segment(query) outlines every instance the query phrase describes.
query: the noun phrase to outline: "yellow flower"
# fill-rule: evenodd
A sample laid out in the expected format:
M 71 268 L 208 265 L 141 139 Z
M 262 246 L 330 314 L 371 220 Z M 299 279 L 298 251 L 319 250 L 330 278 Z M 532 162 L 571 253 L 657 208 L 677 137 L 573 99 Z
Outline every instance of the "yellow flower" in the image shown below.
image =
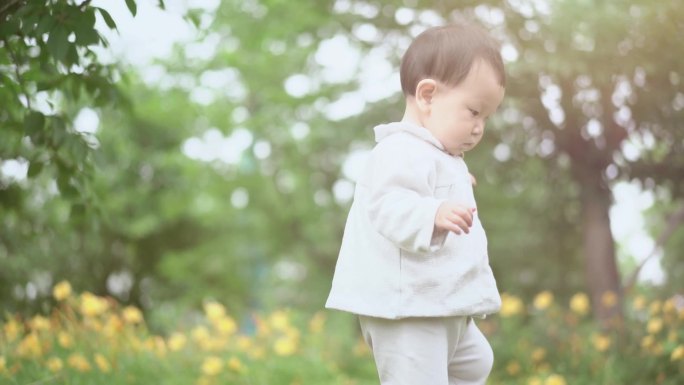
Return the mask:
M 648 333 L 652 334 L 656 334 L 660 332 L 661 331 L 663 326 L 663 322 L 662 319 L 658 318 L 652 318 L 647 324 L 647 329 Z
M 159 357 L 166 355 L 166 345 L 165 341 L 162 337 L 158 336 L 153 336 L 148 338 L 144 342 L 144 346 L 148 351 L 153 352 Z
M 552 293 L 549 291 L 543 291 L 535 296 L 533 303 L 535 308 L 539 310 L 544 310 L 548 308 L 553 302 L 554 297 Z
M 539 347 L 539 348 L 534 349 L 531 354 L 531 357 L 533 361 L 537 363 L 543 361 L 546 356 L 546 352 L 544 348 Z
M 223 361 L 218 357 L 214 356 L 210 356 L 205 358 L 202 364 L 201 370 L 204 375 L 209 376 L 214 376 L 221 372 L 223 365 Z
M 256 326 L 257 331 L 257 335 L 263 337 L 268 337 L 271 335 L 272 331 L 270 326 L 268 322 L 261 317 L 257 315 L 254 319 Z
M 227 365 L 230 370 L 234 371 L 239 373 L 244 371 L 245 370 L 245 366 L 244 365 L 238 358 L 233 356 L 228 360 Z
M 674 343 L 677 341 L 678 337 L 677 333 L 675 330 L 671 330 L 668 334 L 667 341 L 668 339 L 668 342 Z
M 53 297 L 58 301 L 62 301 L 69 297 L 72 293 L 72 289 L 70 283 L 66 281 L 62 281 L 53 287 Z
M 123 309 L 122 316 L 125 322 L 129 324 L 137 324 L 143 322 L 143 316 L 141 312 L 137 307 L 133 306 L 128 306 Z
M 98 332 L 98 333 L 103 331 L 104 327 L 103 322 L 96 318 L 87 318 L 83 320 L 83 326 L 87 329 L 89 329 Z
M 168 342 L 168 346 L 171 351 L 178 351 L 182 349 L 186 345 L 187 339 L 185 335 L 180 333 L 173 333 L 170 337 Z
M 111 371 L 111 366 L 108 361 L 102 354 L 98 353 L 95 356 L 95 362 L 98 367 L 103 373 L 107 373 Z
M 64 331 L 60 331 L 57 336 L 59 345 L 64 348 L 68 348 L 67 349 L 72 347 L 74 343 L 73 339 L 71 335 Z
M 324 313 L 319 311 L 312 317 L 309 323 L 309 328 L 310 332 L 314 334 L 318 334 L 322 332 L 325 324 L 325 315 Z
M 276 330 L 285 330 L 289 325 L 289 319 L 287 313 L 284 311 L 280 310 L 271 314 L 269 321 L 272 328 Z
M 610 346 L 611 345 L 611 341 L 610 337 L 600 334 L 596 334 L 592 336 L 592 342 L 594 347 L 597 351 L 602 352 L 606 351 Z
M 17 355 L 24 357 L 37 357 L 41 356 L 43 352 L 41 344 L 38 335 L 34 332 L 32 332 L 25 337 L 24 337 L 17 347 Z
M 287 327 L 283 332 L 287 337 L 294 339 L 299 339 L 300 335 L 300 331 L 294 327 L 290 326 L 291 327 Z
M 649 308 L 649 311 L 651 315 L 655 315 L 655 314 L 659 313 L 662 307 L 662 303 L 660 301 L 656 300 L 653 302 L 652 302 Z
M 584 315 L 588 313 L 590 307 L 590 303 L 589 299 L 587 295 L 583 293 L 578 293 L 573 295 L 570 301 L 570 307 L 572 311 L 580 315 Z
M 79 354 L 71 354 L 67 360 L 68 365 L 73 368 L 81 372 L 91 371 L 91 367 L 87 359 L 83 355 Z
M 680 360 L 684 358 L 684 345 L 678 345 L 672 352 L 670 357 L 671 361 L 675 361 Z
M 4 356 L 0 356 L 0 374 L 4 373 L 7 371 L 6 364 L 6 359 Z
M 652 347 L 651 352 L 652 354 L 656 355 L 660 355 L 663 353 L 664 349 L 662 343 L 659 343 Z
M 370 354 L 370 349 L 367 344 L 364 340 L 363 338 L 358 338 L 353 350 L 354 355 L 358 357 L 371 355 Z
M 653 336 L 652 335 L 648 335 L 644 337 L 643 336 L 641 343 L 641 347 L 645 349 L 647 349 L 654 345 L 655 340 Z
M 239 351 L 246 352 L 253 346 L 252 341 L 249 337 L 240 335 L 242 336 L 237 336 L 236 343 L 237 347 Z
M 207 318 L 213 321 L 221 318 L 225 316 L 226 310 L 224 306 L 217 302 L 211 301 L 204 304 L 204 311 Z
M 509 375 L 514 376 L 518 374 L 521 370 L 521 368 L 520 364 L 516 361 L 512 361 L 506 366 L 506 370 Z
M 601 301 L 605 307 L 613 307 L 617 304 L 618 300 L 618 298 L 615 292 L 611 291 L 607 291 L 602 293 L 601 299 Z
M 44 317 L 39 315 L 35 315 L 31 320 L 29 324 L 32 329 L 38 331 L 45 331 L 50 330 L 51 327 L 50 322 L 47 318 Z
M 260 346 L 254 346 L 246 353 L 253 359 L 261 359 L 265 357 L 266 353 L 264 348 Z
M 662 310 L 664 314 L 673 314 L 677 311 L 676 306 L 674 301 L 671 297 L 663 303 Z
M 15 319 L 11 319 L 3 326 L 5 337 L 6 335 L 7 341 L 8 342 L 12 342 L 18 337 L 22 330 L 21 326 Z
M 62 360 L 56 357 L 49 358 L 46 364 L 48 368 L 51 372 L 57 372 L 61 370 L 62 370 L 63 366 Z
M 646 299 L 643 295 L 639 295 L 634 298 L 633 302 L 633 306 L 634 310 L 638 310 L 636 311 L 643 310 L 646 306 Z
M 192 339 L 197 343 L 202 343 L 210 339 L 210 335 L 208 330 L 205 326 L 199 325 L 201 326 L 196 326 L 191 332 Z
M 225 316 L 219 319 L 216 319 L 213 323 L 214 328 L 217 330 L 220 335 L 224 336 L 228 336 L 234 334 L 237 330 L 237 325 L 235 321 L 230 317 Z
M 82 314 L 89 317 L 93 317 L 101 314 L 105 312 L 109 308 L 107 301 L 103 298 L 97 296 L 88 292 L 84 292 L 81 296 L 80 310 Z
M 565 380 L 562 376 L 556 374 L 552 374 L 544 381 L 544 385 L 566 385 L 566 381 Z
M 108 336 L 112 336 L 123 330 L 124 326 L 123 322 L 119 316 L 115 314 L 110 314 L 104 326 L 102 331 Z
M 276 354 L 282 356 L 287 356 L 291 355 L 296 351 L 297 347 L 297 343 L 296 339 L 287 336 L 283 336 L 278 338 L 275 342 L 273 347 Z
M 500 311 L 502 317 L 506 317 L 513 316 L 519 314 L 523 311 L 524 307 L 522 300 L 518 297 L 505 293 L 501 294 L 502 303 Z
M 534 377 L 536 378 L 530 378 L 527 383 L 529 385 L 542 385 L 542 383 L 541 379 Z

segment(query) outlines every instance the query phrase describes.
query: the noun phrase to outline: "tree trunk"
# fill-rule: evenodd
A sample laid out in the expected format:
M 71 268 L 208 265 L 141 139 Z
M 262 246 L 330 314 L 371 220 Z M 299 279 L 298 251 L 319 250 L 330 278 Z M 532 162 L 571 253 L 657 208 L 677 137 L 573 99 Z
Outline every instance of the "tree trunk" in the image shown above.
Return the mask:
M 611 205 L 612 195 L 611 191 L 603 179 L 601 170 L 584 164 L 582 170 L 576 174 L 580 179 L 582 215 L 583 248 L 585 260 L 585 275 L 596 318 L 604 328 L 616 328 L 622 323 L 622 288 L 616 261 L 614 241 L 610 226 L 609 210 Z

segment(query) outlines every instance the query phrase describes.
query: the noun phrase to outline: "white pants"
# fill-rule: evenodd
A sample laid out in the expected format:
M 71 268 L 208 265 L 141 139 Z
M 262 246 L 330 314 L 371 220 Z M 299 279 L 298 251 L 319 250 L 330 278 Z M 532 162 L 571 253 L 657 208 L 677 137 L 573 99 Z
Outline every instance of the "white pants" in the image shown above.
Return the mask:
M 362 316 L 358 316 L 363 336 L 372 351 L 382 385 L 467 385 L 484 384 L 493 366 L 493 353 L 491 347 L 471 317 L 459 316 L 455 317 L 409 318 L 394 320 Z

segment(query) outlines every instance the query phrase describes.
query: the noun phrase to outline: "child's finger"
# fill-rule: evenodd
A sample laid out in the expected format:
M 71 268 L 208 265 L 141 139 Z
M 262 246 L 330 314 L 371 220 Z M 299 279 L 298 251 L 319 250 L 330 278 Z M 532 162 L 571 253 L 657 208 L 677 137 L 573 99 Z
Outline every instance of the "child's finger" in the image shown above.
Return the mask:
M 471 211 L 469 210 L 462 209 L 460 210 L 456 210 L 452 211 L 453 214 L 461 218 L 467 223 L 468 227 L 472 226 L 473 219 L 473 215 Z
M 469 233 L 469 229 L 470 227 L 466 221 L 461 217 L 457 216 L 452 219 L 451 220 L 452 223 L 457 226 L 465 232 L 466 234 Z

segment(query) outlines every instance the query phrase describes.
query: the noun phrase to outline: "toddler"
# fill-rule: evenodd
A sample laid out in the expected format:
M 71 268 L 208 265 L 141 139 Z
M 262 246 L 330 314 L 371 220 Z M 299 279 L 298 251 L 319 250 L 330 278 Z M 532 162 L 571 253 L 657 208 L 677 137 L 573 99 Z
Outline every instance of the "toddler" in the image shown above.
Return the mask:
M 433 385 L 484 384 L 492 368 L 494 353 L 473 320 L 498 311 L 501 303 L 494 277 L 488 261 L 486 236 L 477 213 L 470 174 L 463 157 L 465 152 L 473 149 L 482 138 L 487 118 L 495 112 L 504 97 L 505 75 L 499 44 L 477 25 L 462 23 L 429 29 L 417 36 L 402 58 L 400 76 L 406 103 L 405 113 L 401 121 L 380 125 L 374 128 L 376 142 L 363 175 L 357 183 L 353 202 L 348 216 L 330 293 L 325 307 L 358 314 L 363 336 L 373 354 L 382 385 Z

